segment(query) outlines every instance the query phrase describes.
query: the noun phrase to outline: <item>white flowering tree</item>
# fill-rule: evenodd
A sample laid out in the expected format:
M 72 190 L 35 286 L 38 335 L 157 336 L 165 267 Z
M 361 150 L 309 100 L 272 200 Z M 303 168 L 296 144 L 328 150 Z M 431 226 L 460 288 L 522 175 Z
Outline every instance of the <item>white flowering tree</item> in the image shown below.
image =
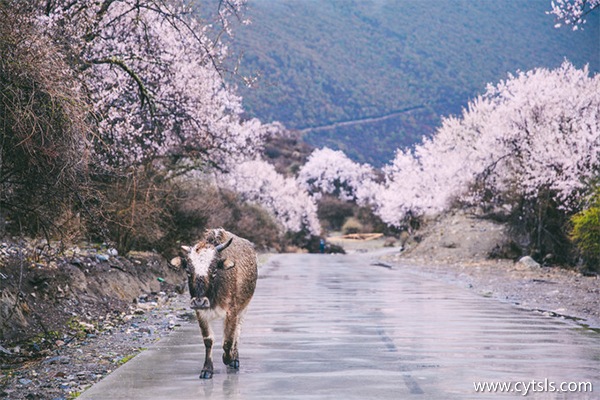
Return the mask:
M 286 177 L 276 172 L 274 166 L 263 160 L 257 159 L 237 164 L 229 173 L 223 175 L 218 179 L 241 195 L 244 200 L 259 204 L 271 213 L 280 224 L 285 231 L 294 232 L 303 232 L 318 236 L 321 230 L 317 215 L 317 207 L 313 198 L 304 189 L 300 187 L 295 179 Z
M 560 27 L 563 25 L 572 26 L 572 30 L 577 30 L 586 23 L 586 18 L 591 12 L 600 7 L 600 0 L 553 0 L 551 3 L 551 10 L 548 14 L 554 15 L 557 21 L 555 27 Z
M 566 61 L 562 66 L 554 70 L 540 69 L 520 73 L 494 86 L 489 86 L 486 93 L 471 102 L 460 118 L 446 118 L 434 136 L 416 147 L 414 151 L 400 150 L 391 164 L 385 168 L 387 178 L 385 188 L 377 197 L 378 212 L 385 221 L 393 225 L 400 224 L 406 214 L 434 214 L 449 207 L 455 199 L 475 203 L 511 192 L 526 199 L 535 199 L 543 191 L 549 192 L 556 203 L 565 211 L 577 210 L 592 181 L 600 171 L 600 75 L 590 76 L 587 68 L 578 69 Z
M 78 70 L 87 90 L 97 124 L 96 149 L 106 164 L 119 167 L 142 164 L 160 157 L 192 157 L 208 164 L 221 166 L 239 158 L 254 155 L 268 129 L 255 119 L 243 120 L 241 100 L 224 81 L 221 65 L 227 52 L 220 33 L 230 33 L 230 19 L 235 17 L 243 6 L 243 0 L 228 0 L 219 3 L 217 23 L 212 25 L 199 20 L 185 2 L 161 0 L 86 0 L 76 1 L 58 0 L 42 2 L 44 14 L 40 19 L 50 35 L 60 43 Z
M 1 4 L 16 10 L 24 6 L 35 32 L 51 44 L 52 56 L 64 63 L 64 72 L 71 90 L 59 93 L 68 105 L 82 98 L 84 127 L 90 126 L 90 139 L 76 156 L 95 162 L 82 162 L 86 181 L 90 183 L 90 199 L 78 195 L 73 214 L 81 213 L 92 222 L 88 225 L 105 240 L 111 240 L 124 251 L 139 246 L 153 248 L 173 230 L 173 213 L 181 199 L 176 197 L 179 181 L 173 178 L 191 170 L 228 171 L 246 160 L 252 160 L 260 153 L 264 138 L 282 128 L 277 124 L 262 124 L 259 120 L 244 118 L 240 96 L 236 95 L 234 86 L 227 83 L 224 62 L 227 55 L 226 39 L 232 34 L 234 22 L 239 23 L 245 0 L 220 0 L 205 4 L 189 0 L 37 0 L 29 2 L 7 0 Z M 294 230 L 300 224 L 291 210 L 286 217 L 284 207 L 275 202 L 273 212 Z M 198 7 L 216 7 L 211 18 L 210 10 L 202 9 L 203 20 L 199 18 Z M 293 188 L 286 182 L 282 183 L 290 193 Z M 23 48 L 34 48 L 24 39 Z M 258 183 L 263 178 L 252 176 Z M 310 200 L 305 213 L 310 213 Z
M 370 196 L 369 191 L 366 189 L 375 178 L 374 170 L 371 166 L 354 162 L 341 151 L 335 151 L 326 147 L 324 148 L 315 150 L 309 157 L 307 161 L 300 169 L 298 175 L 298 180 L 305 189 L 312 193 L 317 194 L 321 193 L 333 195 L 344 201 L 356 201 L 361 204 L 367 202 Z

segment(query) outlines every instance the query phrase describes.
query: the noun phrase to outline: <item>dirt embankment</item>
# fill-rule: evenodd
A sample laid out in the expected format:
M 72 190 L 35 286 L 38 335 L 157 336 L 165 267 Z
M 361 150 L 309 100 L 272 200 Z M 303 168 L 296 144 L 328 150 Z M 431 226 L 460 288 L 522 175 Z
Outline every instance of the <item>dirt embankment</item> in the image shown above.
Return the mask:
M 86 245 L 59 251 L 46 244 L 42 246 L 31 241 L 16 243 L 0 242 L 0 399 L 63 399 L 72 398 L 163 336 L 194 316 L 186 308 L 189 297 L 181 296 L 186 274 L 170 266 L 164 258 L 154 253 L 132 253 L 125 257 L 118 256 L 114 249 Z
M 46 245 L 45 249 L 38 248 L 30 242 L 20 244 L 4 242 L 0 244 L 0 344 L 4 350 L 3 354 L 7 355 L 11 346 L 20 345 L 20 352 L 24 355 L 52 346 L 51 340 L 60 340 L 69 326 L 85 324 L 95 325 L 102 324 L 103 319 L 129 311 L 129 307 L 143 294 L 179 291 L 183 289 L 185 274 L 169 265 L 163 257 L 154 253 L 133 253 L 126 257 L 117 256 L 115 249 L 89 247 L 84 249 L 75 248 L 49 255 L 53 249 Z

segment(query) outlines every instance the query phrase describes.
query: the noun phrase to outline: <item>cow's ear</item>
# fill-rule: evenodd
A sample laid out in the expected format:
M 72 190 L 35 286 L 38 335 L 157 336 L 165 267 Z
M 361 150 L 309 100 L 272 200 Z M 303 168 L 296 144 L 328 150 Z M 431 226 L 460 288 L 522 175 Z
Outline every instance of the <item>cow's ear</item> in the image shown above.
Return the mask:
M 217 264 L 217 268 L 227 270 L 232 268 L 235 266 L 235 262 L 233 260 L 229 259 L 224 259 L 226 260 L 219 260 Z
M 180 268 L 182 265 L 182 258 L 180 257 L 174 257 L 170 262 L 171 265 L 177 268 Z
M 173 258 L 170 262 L 171 265 L 176 268 L 183 269 L 187 271 L 189 270 L 188 265 L 187 259 L 184 257 L 178 257 L 180 256 Z

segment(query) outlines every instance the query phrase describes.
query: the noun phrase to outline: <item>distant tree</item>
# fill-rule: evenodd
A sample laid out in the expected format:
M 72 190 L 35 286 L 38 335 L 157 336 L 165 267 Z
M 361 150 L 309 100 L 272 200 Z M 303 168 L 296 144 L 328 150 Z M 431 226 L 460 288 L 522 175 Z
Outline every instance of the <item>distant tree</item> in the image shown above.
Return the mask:
M 263 160 L 258 159 L 240 163 L 233 168 L 230 173 L 220 176 L 219 181 L 239 193 L 244 200 L 259 204 L 271 213 L 281 225 L 285 231 L 296 232 L 303 232 L 314 235 L 319 235 L 321 230 L 317 215 L 317 207 L 313 198 L 292 178 L 287 178 L 276 172 L 275 167 Z
M 363 201 L 365 196 L 362 187 L 375 179 L 374 169 L 370 166 L 366 164 L 359 164 L 353 161 L 349 158 L 341 151 L 335 151 L 326 147 L 324 148 L 315 150 L 309 157 L 307 161 L 300 169 L 298 175 L 298 179 L 303 187 L 312 193 L 322 193 L 331 194 L 345 201 Z
M 600 0 L 554 0 L 551 2 L 552 10 L 547 13 L 550 14 L 554 14 L 557 20 L 555 27 L 561 27 L 563 23 L 572 26 L 573 31 L 582 27 L 586 22 L 586 16 L 596 9 L 600 7 Z

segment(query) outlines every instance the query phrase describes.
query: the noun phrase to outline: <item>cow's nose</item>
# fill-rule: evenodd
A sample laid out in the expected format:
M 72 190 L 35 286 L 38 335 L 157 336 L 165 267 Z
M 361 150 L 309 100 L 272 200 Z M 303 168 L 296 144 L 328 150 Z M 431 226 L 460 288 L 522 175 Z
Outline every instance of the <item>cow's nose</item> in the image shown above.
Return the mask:
M 193 297 L 191 300 L 190 307 L 193 309 L 199 310 L 206 309 L 210 308 L 210 302 L 208 298 L 206 297 Z

